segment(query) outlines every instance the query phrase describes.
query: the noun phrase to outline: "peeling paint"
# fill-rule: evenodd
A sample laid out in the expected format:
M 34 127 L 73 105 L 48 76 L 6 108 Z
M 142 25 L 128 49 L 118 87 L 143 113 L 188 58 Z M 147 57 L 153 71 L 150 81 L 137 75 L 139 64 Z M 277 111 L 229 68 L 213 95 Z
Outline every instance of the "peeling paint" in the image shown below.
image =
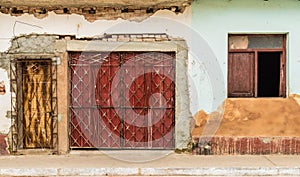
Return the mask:
M 8 147 L 6 139 L 6 136 L 8 135 L 4 134 L 0 134 L 0 155 L 7 155 L 8 153 L 8 148 L 7 150 Z
M 226 99 L 224 103 L 224 109 L 222 113 L 222 121 L 218 129 L 214 135 L 217 136 L 300 136 L 300 121 L 299 117 L 300 113 L 300 105 L 299 103 L 300 99 L 300 95 L 293 95 L 288 98 L 268 98 Z M 218 111 L 212 112 L 211 114 L 207 114 L 202 110 L 201 110 L 195 114 L 194 117 L 196 123 L 194 128 L 192 130 L 192 136 L 196 137 L 203 136 L 203 131 L 207 124 L 213 116 L 213 115 L 218 113 Z
M 24 14 L 32 14 L 39 19 L 44 18 L 48 16 L 48 12 L 54 12 L 57 14 L 79 14 L 84 16 L 86 20 L 91 22 L 102 19 L 106 19 L 115 20 L 119 18 L 126 19 L 132 21 L 141 21 L 152 15 L 156 12 L 160 10 L 167 10 L 171 11 L 175 13 L 182 13 L 186 7 L 190 5 L 192 0 L 176 0 L 142 1 L 124 1 L 120 0 L 116 1 L 109 1 L 97 0 L 92 2 L 88 1 L 75 1 L 71 3 L 68 1 L 57 1 L 53 0 L 49 1 L 39 1 L 39 2 L 27 0 L 28 1 L 8 0 L 4 0 L 1 4 L 0 8 L 0 12 L 14 16 L 20 16 Z
M 1 85 L 5 87 L 5 89 L 6 93 L 1 95 L 0 96 L 1 103 L 2 103 L 0 107 L 0 134 L 6 134 L 8 133 L 11 122 L 10 118 L 7 118 L 6 115 L 7 111 L 10 110 L 10 102 L 11 98 L 10 93 L 10 83 L 8 77 L 8 72 L 6 69 L 0 68 L 0 81 L 4 81 L 3 82 L 4 85 L 0 84 Z M 7 62 L 4 60 L 0 60 L 2 62 Z M 4 104 L 5 103 L 7 104 Z
M 0 81 L 0 95 L 4 95 L 6 92 L 4 81 Z

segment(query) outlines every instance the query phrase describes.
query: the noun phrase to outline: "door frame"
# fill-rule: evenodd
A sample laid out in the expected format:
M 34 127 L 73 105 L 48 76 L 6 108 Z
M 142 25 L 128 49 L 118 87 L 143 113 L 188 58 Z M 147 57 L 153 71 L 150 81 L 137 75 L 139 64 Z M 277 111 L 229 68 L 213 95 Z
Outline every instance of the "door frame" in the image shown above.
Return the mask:
M 234 34 L 230 33 L 229 35 L 228 33 L 228 38 L 227 63 L 229 59 L 229 55 L 232 53 L 254 53 L 254 96 L 252 97 L 258 98 L 258 53 L 263 52 L 279 52 L 281 53 L 280 62 L 280 76 L 279 93 L 279 97 L 281 97 L 285 98 L 287 94 L 287 84 L 286 86 L 287 79 L 286 72 L 287 68 L 286 49 L 286 41 L 287 35 L 285 34 L 242 34 L 244 33 L 238 34 Z M 231 37 L 232 36 L 282 36 L 282 46 L 279 48 L 250 48 L 236 49 L 232 49 L 230 48 L 229 37 Z M 229 82 L 230 84 L 229 77 L 229 73 L 230 67 L 228 62 L 227 65 L 227 90 L 229 91 Z M 229 92 L 227 94 L 228 97 L 231 97 Z M 238 96 L 239 98 L 243 98 L 243 96 Z
M 95 40 L 90 41 L 74 40 L 67 40 L 67 52 L 113 52 L 111 51 L 118 52 L 175 52 L 175 145 L 174 149 L 181 149 L 186 148 L 190 140 L 190 123 L 192 116 L 189 110 L 189 102 L 190 98 L 188 90 L 187 74 L 188 48 L 186 42 L 183 40 L 168 41 L 144 42 L 120 42 L 110 41 L 112 42 Z M 70 111 L 68 114 L 68 126 L 70 121 Z M 68 134 L 70 137 L 70 126 L 68 129 L 69 133 Z M 70 84 L 69 89 L 70 91 Z
M 58 109 L 57 100 L 57 58 L 53 55 L 19 55 L 15 54 L 10 61 L 10 86 L 12 94 L 11 95 L 11 140 L 10 151 L 14 154 L 29 154 L 33 153 L 42 154 L 54 154 L 58 153 L 58 138 L 57 113 Z M 29 148 L 24 147 L 23 124 L 23 109 L 22 82 L 22 77 L 20 77 L 21 71 L 22 69 L 20 65 L 23 62 L 33 61 L 35 60 L 41 62 L 47 60 L 49 61 L 50 72 L 51 82 L 50 92 L 51 96 L 51 119 L 52 117 L 51 132 L 52 140 L 49 147 Z

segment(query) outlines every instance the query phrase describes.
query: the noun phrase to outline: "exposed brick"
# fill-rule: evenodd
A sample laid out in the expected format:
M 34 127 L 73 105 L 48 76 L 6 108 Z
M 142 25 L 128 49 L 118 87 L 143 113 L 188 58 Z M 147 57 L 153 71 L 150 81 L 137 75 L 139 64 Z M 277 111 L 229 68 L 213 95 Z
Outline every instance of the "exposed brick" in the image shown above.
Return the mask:
M 29 9 L 25 9 L 24 8 L 23 13 L 28 13 L 29 11 Z
M 71 13 L 79 13 L 79 9 L 75 7 L 70 7 L 69 10 Z
M 5 134 L 0 134 L 0 155 L 7 155 L 8 153 L 7 148 L 7 144 L 5 139 L 7 135 Z
M 117 40 L 113 38 L 107 38 L 107 41 L 112 41 L 112 42 Z
M 64 12 L 64 10 L 62 9 L 57 9 L 53 11 L 57 14 L 63 14 Z
M 92 22 L 97 20 L 97 16 L 96 16 L 92 14 L 84 14 L 85 19 L 88 21 Z
M 6 2 L 2 2 L 1 12 L 6 14 L 10 14 L 14 16 L 19 16 L 26 13 L 33 14 L 38 18 L 42 18 L 46 17 L 47 13 L 53 11 L 57 14 L 70 14 L 74 13 L 77 14 L 82 15 L 89 21 L 94 21 L 100 19 L 104 19 L 111 20 L 121 18 L 131 20 L 140 21 L 152 15 L 157 11 L 162 10 L 170 10 L 174 7 L 177 7 L 175 13 L 183 12 L 185 8 L 191 4 L 191 0 L 183 0 L 183 2 L 177 1 L 165 0 L 167 1 L 162 0 L 155 3 L 151 1 L 146 1 L 142 3 L 137 3 L 136 1 L 127 1 L 114 3 L 100 2 L 96 1 L 90 2 L 88 0 L 84 1 L 76 1 L 72 2 L 65 0 L 57 2 L 53 1 L 46 1 L 40 2 L 30 1 L 32 2 L 27 1 L 25 2 L 19 1 L 3 0 Z M 92 13 L 95 17 L 87 16 Z M 39 15 L 41 14 L 46 14 L 46 15 Z M 127 4 L 129 2 L 132 4 Z
M 262 146 L 261 148 L 262 144 L 262 141 L 258 138 L 252 138 L 254 139 L 250 139 L 251 143 L 252 150 L 252 154 L 261 154 L 262 152 Z
M 141 11 L 142 10 L 138 9 L 133 12 L 137 13 L 141 13 Z
M 235 145 L 234 147 L 234 142 L 233 138 L 229 138 L 228 141 L 228 149 L 229 153 L 228 151 L 229 154 L 234 154 L 235 148 L 234 149 Z
M 156 37 L 155 40 L 158 41 L 167 41 L 169 39 L 161 37 Z
M 235 152 L 236 154 L 240 154 L 241 152 L 241 141 L 238 139 L 237 138 L 235 145 Z
M 156 41 L 155 40 L 155 38 L 153 37 L 146 37 L 148 38 L 143 38 L 143 41 L 148 42 Z
M 126 42 L 131 40 L 130 39 L 130 38 L 123 35 L 122 35 L 118 37 L 118 41 Z
M 270 154 L 271 152 L 271 144 L 269 140 L 263 139 L 262 142 L 262 151 L 261 149 L 262 154 Z
M 2 6 L 0 11 L 3 13 L 7 13 L 5 14 L 9 13 L 9 8 L 3 7 Z
M 236 154 L 242 155 L 247 154 L 259 155 L 264 154 L 284 154 L 288 155 L 295 154 L 300 154 L 300 137 L 233 137 L 213 137 L 208 140 L 211 145 L 211 154 L 215 155 Z M 198 140 L 194 138 L 194 143 Z M 201 139 L 206 139 L 202 137 Z
M 273 141 L 271 141 L 271 153 L 273 154 L 277 154 L 278 152 L 278 150 L 275 142 Z
M 114 33 L 111 37 L 111 38 L 116 39 L 117 39 L 119 35 L 115 34 Z M 122 36 L 122 35 L 121 34 L 121 36 Z M 123 36 L 124 36 L 124 35 L 123 34 Z
M 296 154 L 296 140 L 294 137 L 291 141 L 291 154 Z
M 248 139 L 246 138 L 241 138 L 240 142 L 241 140 L 240 153 L 243 154 L 247 154 L 248 144 Z
M 130 41 L 137 42 L 144 41 L 140 38 L 130 38 Z
M 291 154 L 291 139 L 287 139 L 289 138 L 283 140 L 283 153 L 286 154 Z
M 300 139 L 297 139 L 296 142 L 296 153 L 299 154 L 300 154 Z
M 159 37 L 160 41 L 172 40 L 166 35 L 162 34 L 104 34 L 103 36 L 99 36 L 94 40 L 109 41 L 113 41 L 111 42 L 120 41 L 124 42 L 135 41 L 133 42 L 140 41 L 151 41 L 149 42 L 157 41 L 157 37 L 158 39 Z M 167 37 L 163 38 L 162 37 L 163 35 Z

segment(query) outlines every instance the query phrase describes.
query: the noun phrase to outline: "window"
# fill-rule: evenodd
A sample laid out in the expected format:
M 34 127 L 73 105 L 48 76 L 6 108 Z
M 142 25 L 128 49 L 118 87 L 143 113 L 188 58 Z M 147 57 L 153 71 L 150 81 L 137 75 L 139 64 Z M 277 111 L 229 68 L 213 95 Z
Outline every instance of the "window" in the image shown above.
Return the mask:
M 286 60 L 285 55 L 285 35 L 229 35 L 228 40 L 229 49 L 228 54 L 228 97 L 286 97 L 286 77 L 285 64 Z

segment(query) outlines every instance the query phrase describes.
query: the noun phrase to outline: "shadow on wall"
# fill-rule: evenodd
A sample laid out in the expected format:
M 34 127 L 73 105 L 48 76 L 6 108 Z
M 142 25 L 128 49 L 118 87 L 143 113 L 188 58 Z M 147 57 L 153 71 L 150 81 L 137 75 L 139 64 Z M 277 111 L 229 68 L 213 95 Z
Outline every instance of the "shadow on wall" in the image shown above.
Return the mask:
M 4 95 L 6 91 L 5 88 L 5 86 L 4 81 L 1 81 L 0 84 L 0 95 Z

